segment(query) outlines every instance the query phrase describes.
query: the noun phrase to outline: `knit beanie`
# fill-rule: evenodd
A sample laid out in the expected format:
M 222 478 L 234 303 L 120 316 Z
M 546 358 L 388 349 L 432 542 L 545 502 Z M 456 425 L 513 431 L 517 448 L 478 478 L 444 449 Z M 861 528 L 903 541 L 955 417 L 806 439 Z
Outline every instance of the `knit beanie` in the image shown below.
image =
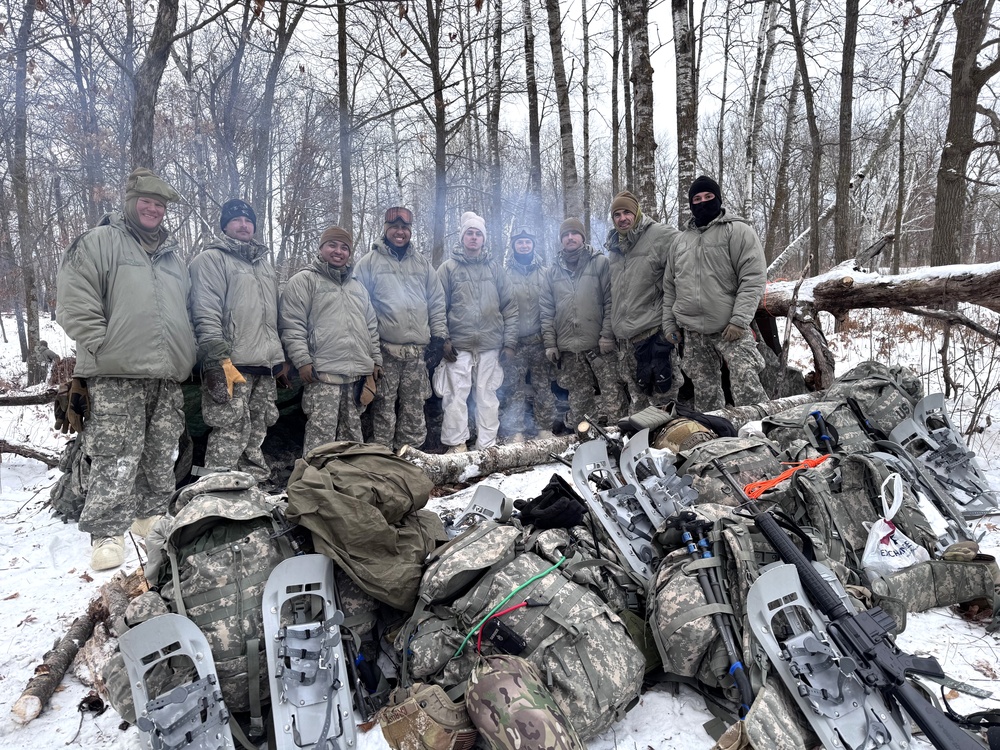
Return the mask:
M 149 169 L 140 167 L 134 170 L 127 178 L 125 200 L 143 197 L 156 199 L 166 203 L 178 202 L 180 198 L 179 194 L 165 181 L 158 177 Z
M 232 199 L 223 204 L 221 210 L 220 225 L 224 232 L 229 222 L 236 218 L 242 217 L 246 218 L 253 224 L 255 230 L 257 218 L 253 208 L 246 202 L 240 199 Z
M 560 240 L 567 232 L 573 231 L 581 235 L 586 242 L 587 237 L 583 223 L 579 219 L 572 217 L 564 220 L 561 225 L 559 231 Z
M 630 192 L 626 190 L 619 193 L 613 200 L 610 207 L 610 213 L 612 217 L 617 210 L 626 210 L 638 216 L 640 212 L 637 198 Z
M 462 237 L 468 229 L 473 228 L 479 229 L 482 233 L 485 240 L 486 234 L 486 227 L 484 219 L 473 211 L 467 211 L 462 214 L 460 222 L 460 229 L 459 236 Z
M 350 234 L 345 230 L 338 226 L 333 226 L 326 229 L 321 236 L 319 246 L 321 247 L 330 241 L 337 241 L 345 243 L 349 248 L 353 255 L 353 240 Z
M 721 201 L 722 198 L 720 185 L 713 179 L 705 175 L 701 175 L 694 180 L 691 185 L 688 193 L 690 202 L 695 195 L 704 192 L 709 192 L 716 196 Z

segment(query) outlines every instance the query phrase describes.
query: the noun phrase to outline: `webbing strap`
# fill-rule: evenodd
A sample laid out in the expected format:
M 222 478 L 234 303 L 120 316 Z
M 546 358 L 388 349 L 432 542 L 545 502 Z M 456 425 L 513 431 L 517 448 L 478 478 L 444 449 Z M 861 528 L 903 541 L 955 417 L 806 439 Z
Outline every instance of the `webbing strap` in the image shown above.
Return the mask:
M 679 629 L 696 620 L 716 614 L 722 614 L 733 615 L 734 611 L 731 606 L 723 604 L 706 604 L 691 609 L 670 621 L 671 622 L 660 627 L 660 637 L 665 641 L 672 637 Z
M 230 713 L 229 721 L 229 725 L 233 736 L 245 750 L 258 750 L 258 745 L 250 740 L 243 731 L 236 719 Z
M 226 597 L 240 593 L 244 589 L 267 581 L 271 571 L 261 570 L 241 578 L 238 580 L 220 587 L 193 594 L 186 598 L 186 608 L 193 608 L 216 602 Z
M 249 693 L 251 720 L 251 734 L 256 737 L 262 736 L 265 730 L 263 721 L 260 688 L 260 669 L 259 654 L 260 644 L 258 638 L 251 638 L 246 643 L 246 647 L 248 671 Z

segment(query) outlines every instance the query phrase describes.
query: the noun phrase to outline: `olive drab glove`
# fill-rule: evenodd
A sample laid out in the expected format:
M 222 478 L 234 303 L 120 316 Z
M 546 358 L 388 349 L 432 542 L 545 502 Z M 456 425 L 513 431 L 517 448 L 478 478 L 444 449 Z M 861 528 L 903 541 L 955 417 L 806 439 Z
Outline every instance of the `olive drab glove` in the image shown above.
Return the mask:
M 91 412 L 91 403 L 86 379 L 73 377 L 69 391 L 69 408 L 67 412 L 67 417 L 71 430 L 78 432 L 83 432 L 86 420 L 90 418 Z
M 442 350 L 443 354 L 443 359 L 448 362 L 457 362 L 457 353 L 452 344 L 451 339 L 445 339 Z
M 722 333 L 722 337 L 725 341 L 732 342 L 737 341 L 745 335 L 746 330 L 734 324 L 728 324 Z

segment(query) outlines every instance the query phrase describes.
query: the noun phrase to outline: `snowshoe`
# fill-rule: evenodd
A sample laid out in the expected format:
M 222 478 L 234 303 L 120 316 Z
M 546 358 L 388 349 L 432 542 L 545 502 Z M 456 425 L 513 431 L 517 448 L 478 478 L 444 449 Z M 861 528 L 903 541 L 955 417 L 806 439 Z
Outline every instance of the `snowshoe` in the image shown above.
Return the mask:
M 673 462 L 660 460 L 651 451 L 648 441 L 649 429 L 643 429 L 631 437 L 622 451 L 619 464 L 626 483 L 634 485 L 641 491 L 636 496 L 647 512 L 656 529 L 662 529 L 665 520 L 683 508 L 688 507 L 698 499 L 697 491 L 691 486 L 692 478 L 678 476 Z
M 466 508 L 455 520 L 453 525 L 453 529 L 462 529 L 484 520 L 493 520 L 499 523 L 506 523 L 510 518 L 513 512 L 513 501 L 505 495 L 502 491 L 490 486 L 478 484 L 471 500 Z
M 910 724 L 895 703 L 890 706 L 878 691 L 867 686 L 856 673 L 853 658 L 841 652 L 835 640 L 828 636 L 826 619 L 811 605 L 794 564 L 776 564 L 765 569 L 751 586 L 747 596 L 748 626 L 796 703 L 825 748 L 855 748 L 867 750 L 910 747 Z M 813 563 L 823 578 L 835 588 L 840 599 L 853 611 L 844 589 L 831 571 L 818 563 Z
M 132 690 L 141 745 L 146 750 L 233 750 L 234 744 L 229 724 L 229 713 L 224 703 L 209 643 L 199 628 L 188 618 L 175 614 L 165 614 L 153 618 L 129 630 L 120 637 L 119 644 Z M 185 656 L 197 674 L 197 679 L 184 683 L 155 696 L 150 696 L 146 678 L 152 670 L 167 660 L 175 660 Z
M 333 561 L 319 554 L 291 557 L 278 564 L 271 573 L 263 592 L 262 607 L 276 750 L 300 750 L 304 748 L 351 750 L 356 747 L 356 732 L 347 666 L 343 650 L 340 627 L 345 616 L 336 607 L 336 592 Z

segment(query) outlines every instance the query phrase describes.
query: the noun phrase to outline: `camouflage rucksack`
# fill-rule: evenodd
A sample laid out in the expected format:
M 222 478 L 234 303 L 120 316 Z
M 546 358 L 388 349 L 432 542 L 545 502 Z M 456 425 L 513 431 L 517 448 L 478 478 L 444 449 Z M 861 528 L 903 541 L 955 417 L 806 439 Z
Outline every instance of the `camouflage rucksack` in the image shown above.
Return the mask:
M 585 746 L 546 686 L 536 666 L 524 659 L 506 654 L 495 654 L 481 658 L 470 676 L 466 696 L 466 706 L 470 717 L 489 746 L 496 750 L 585 750 Z
M 847 403 L 842 401 L 827 400 L 798 406 L 764 418 L 762 422 L 762 430 L 767 437 L 784 449 L 791 460 L 796 461 L 830 453 L 849 454 L 865 452 L 872 450 L 872 443 L 855 414 Z
M 572 579 L 573 571 L 563 569 L 566 561 L 554 564 L 529 549 L 536 541 L 517 527 L 488 521 L 479 524 L 431 554 L 420 588 L 418 607 L 395 643 L 401 652 L 401 681 L 404 686 L 415 680 L 443 685 L 452 697 L 461 694 L 476 662 L 477 649 L 486 655 L 501 652 L 521 656 L 537 666 L 557 702 L 581 738 L 592 737 L 618 719 L 637 701 L 645 663 L 621 619 L 594 593 Z
M 875 361 L 868 361 L 860 364 L 835 380 L 825 393 L 826 400 L 844 401 L 856 410 L 859 421 L 887 435 L 902 420 L 913 415 L 913 407 L 925 394 L 918 375 L 905 366 L 897 365 L 890 367 Z
M 768 440 L 756 436 L 720 438 L 699 444 L 677 455 L 677 474 L 692 476 L 692 485 L 699 493 L 698 503 L 712 503 L 734 507 L 739 506 L 745 500 L 736 497 L 732 488 L 713 464 L 713 459 L 718 459 L 741 485 L 777 477 L 784 469 L 779 458 L 780 452 L 776 446 Z M 764 503 L 784 505 L 785 500 L 781 492 L 771 490 L 759 499 Z

